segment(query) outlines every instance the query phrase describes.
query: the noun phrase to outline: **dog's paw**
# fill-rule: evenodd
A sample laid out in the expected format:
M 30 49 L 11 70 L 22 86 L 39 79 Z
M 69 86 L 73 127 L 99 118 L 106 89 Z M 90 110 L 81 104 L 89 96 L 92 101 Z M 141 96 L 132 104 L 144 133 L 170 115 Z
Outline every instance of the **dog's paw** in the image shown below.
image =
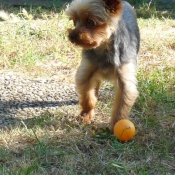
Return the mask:
M 87 124 L 90 124 L 92 119 L 94 116 L 94 110 L 92 110 L 86 113 L 83 111 L 80 113 L 80 119 Z

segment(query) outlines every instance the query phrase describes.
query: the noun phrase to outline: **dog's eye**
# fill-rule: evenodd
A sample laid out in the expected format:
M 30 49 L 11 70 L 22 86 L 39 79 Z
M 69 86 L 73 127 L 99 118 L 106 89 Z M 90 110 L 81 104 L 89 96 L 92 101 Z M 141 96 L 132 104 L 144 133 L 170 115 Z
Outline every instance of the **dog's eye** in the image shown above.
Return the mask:
M 87 21 L 87 25 L 91 26 L 95 26 L 95 22 L 93 20 L 89 19 Z

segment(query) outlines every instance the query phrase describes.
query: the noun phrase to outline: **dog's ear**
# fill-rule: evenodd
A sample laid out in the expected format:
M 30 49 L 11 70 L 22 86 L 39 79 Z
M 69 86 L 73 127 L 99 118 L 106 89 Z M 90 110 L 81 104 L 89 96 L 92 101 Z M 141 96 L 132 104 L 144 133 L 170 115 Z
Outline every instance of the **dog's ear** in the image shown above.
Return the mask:
M 105 4 L 105 8 L 111 12 L 112 13 L 116 13 L 120 8 L 121 10 L 121 0 L 103 0 Z

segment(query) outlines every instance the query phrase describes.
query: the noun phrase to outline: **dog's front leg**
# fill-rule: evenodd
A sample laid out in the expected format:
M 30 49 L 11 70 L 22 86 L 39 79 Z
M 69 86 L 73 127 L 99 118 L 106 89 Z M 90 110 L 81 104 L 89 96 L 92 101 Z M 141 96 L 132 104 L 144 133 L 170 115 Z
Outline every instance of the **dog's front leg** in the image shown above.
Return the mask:
M 113 109 L 111 121 L 111 129 L 112 131 L 115 124 L 115 123 L 121 119 L 127 118 L 129 115 L 130 110 L 134 104 L 136 99 L 138 96 L 137 84 L 136 73 L 136 66 L 134 63 L 130 62 L 131 63 L 127 63 L 121 66 L 118 71 L 118 87 L 116 88 L 116 92 L 115 96 Z
M 100 84 L 101 80 L 100 78 L 100 74 L 98 70 L 88 59 L 84 58 L 83 58 L 79 67 L 77 71 L 76 78 L 76 90 L 78 94 L 79 98 L 79 102 L 82 108 L 80 115 L 83 116 L 83 120 L 87 123 L 90 123 L 94 115 L 94 111 L 95 105 L 97 101 L 97 97 L 98 91 Z

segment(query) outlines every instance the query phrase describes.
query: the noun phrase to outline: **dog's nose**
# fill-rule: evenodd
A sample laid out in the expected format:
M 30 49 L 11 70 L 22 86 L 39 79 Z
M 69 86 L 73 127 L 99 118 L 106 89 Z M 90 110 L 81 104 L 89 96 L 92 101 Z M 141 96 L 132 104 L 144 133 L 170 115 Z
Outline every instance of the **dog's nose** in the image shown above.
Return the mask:
M 75 42 L 76 38 L 76 33 L 75 32 L 71 32 L 69 35 L 69 38 L 71 42 Z

